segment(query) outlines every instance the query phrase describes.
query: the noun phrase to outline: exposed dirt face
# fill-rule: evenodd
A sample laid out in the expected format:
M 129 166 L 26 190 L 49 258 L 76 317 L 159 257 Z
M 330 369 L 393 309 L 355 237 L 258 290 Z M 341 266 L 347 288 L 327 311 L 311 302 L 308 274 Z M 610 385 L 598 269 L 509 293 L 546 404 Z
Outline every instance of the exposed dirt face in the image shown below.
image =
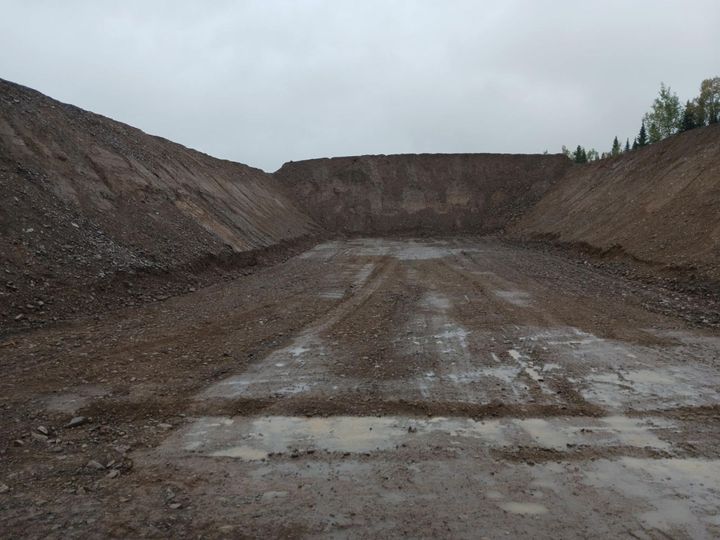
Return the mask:
M 153 282 L 147 279 L 133 302 L 171 294 L 158 282 L 177 279 L 179 271 L 190 270 L 201 279 L 202 267 L 231 260 L 235 254 L 255 252 L 315 234 L 319 228 L 292 203 L 276 180 L 258 169 L 210 157 L 120 123 L 56 101 L 24 87 L 0 80 L 0 291 L 0 332 L 66 317 L 74 311 L 86 313 L 115 306 L 122 294 L 106 294 L 126 282 L 137 288 L 137 274 L 167 276 Z M 196 285 L 191 278 L 183 278 L 180 289 Z
M 720 450 L 717 288 L 637 279 L 611 260 L 671 264 L 713 279 L 717 274 L 717 198 L 718 127 L 697 130 L 619 159 L 575 168 L 562 156 L 435 155 L 340 158 L 287 164 L 273 177 L 245 166 L 217 160 L 0 80 L 0 287 L 0 536 L 9 538 L 126 537 L 410 536 L 415 537 L 720 537 Z M 500 230 L 543 198 L 513 232 L 518 237 L 565 242 L 606 258 L 602 265 L 487 237 L 432 237 L 439 232 Z M 330 233 L 410 232 L 428 237 L 342 239 L 313 245 L 324 232 L 290 200 L 286 187 Z
M 487 232 L 500 230 L 524 212 L 571 166 L 570 160 L 561 155 L 441 154 L 421 154 L 417 155 L 366 156 L 319 159 L 287 163 L 273 175 L 284 183 L 308 212 L 329 231 L 369 234 L 408 232 L 438 234 L 462 231 Z
M 653 309 L 683 301 L 675 293 L 636 284 L 563 257 L 485 239 L 361 239 L 327 242 L 283 263 L 160 304 L 129 308 L 98 320 L 33 331 L 0 342 L 3 360 L 0 480 L 0 514 L 4 537 L 143 536 L 333 536 L 574 537 L 717 537 L 720 466 L 718 419 L 720 336 Z M 77 414 L 88 420 L 77 427 L 63 427 Z
M 684 133 L 622 156 L 572 168 L 512 230 L 512 234 L 526 238 L 541 238 L 553 241 L 581 245 L 609 255 L 685 271 L 686 277 L 693 274 L 720 282 L 720 125 L 713 125 Z

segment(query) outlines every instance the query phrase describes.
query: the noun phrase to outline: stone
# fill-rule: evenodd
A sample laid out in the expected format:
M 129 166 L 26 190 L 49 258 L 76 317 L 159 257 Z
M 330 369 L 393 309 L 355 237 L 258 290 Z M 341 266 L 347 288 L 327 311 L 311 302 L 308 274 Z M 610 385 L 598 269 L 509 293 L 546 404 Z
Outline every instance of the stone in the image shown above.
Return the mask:
M 90 460 L 86 465 L 87 468 L 93 468 L 91 469 L 102 470 L 106 467 L 99 462 L 95 460 Z
M 65 427 L 70 428 L 72 428 L 80 426 L 86 423 L 87 423 L 88 419 L 86 417 L 82 416 L 76 416 L 71 419 Z
M 116 469 L 112 469 L 107 475 L 107 477 L 112 479 L 116 478 L 120 475 L 120 471 Z
M 7 485 L 3 483 L 0 483 L 0 494 L 9 492 L 10 491 L 10 487 Z

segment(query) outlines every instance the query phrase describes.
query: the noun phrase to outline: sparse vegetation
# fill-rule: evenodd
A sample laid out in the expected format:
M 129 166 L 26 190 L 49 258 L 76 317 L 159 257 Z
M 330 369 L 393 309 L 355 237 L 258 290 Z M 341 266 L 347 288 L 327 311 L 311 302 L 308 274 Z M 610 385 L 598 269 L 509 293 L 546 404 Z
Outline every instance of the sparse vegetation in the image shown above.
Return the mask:
M 702 81 L 699 95 L 693 99 L 686 101 L 684 108 L 679 98 L 670 87 L 661 82 L 658 95 L 653 102 L 650 109 L 643 117 L 640 129 L 631 145 L 628 137 L 623 149 L 616 135 L 613 140 L 610 151 L 600 154 L 594 149 L 587 150 L 579 144 L 575 151 L 570 151 L 566 146 L 562 145 L 562 153 L 577 163 L 584 163 L 617 156 L 660 141 L 675 134 L 712 124 L 720 122 L 720 77 L 713 77 Z

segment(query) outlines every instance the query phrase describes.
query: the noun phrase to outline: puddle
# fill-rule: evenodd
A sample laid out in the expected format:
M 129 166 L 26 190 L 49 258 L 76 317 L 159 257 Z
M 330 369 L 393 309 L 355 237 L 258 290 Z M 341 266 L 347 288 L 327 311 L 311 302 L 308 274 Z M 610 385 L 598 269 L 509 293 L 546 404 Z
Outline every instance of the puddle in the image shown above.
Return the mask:
M 544 514 L 548 512 L 547 508 L 541 504 L 524 502 L 508 502 L 499 504 L 500 508 L 510 513 L 526 515 L 537 515 Z
M 674 537 L 679 530 L 694 538 L 717 537 L 720 511 L 720 494 L 717 488 L 720 483 L 720 460 L 688 459 L 646 459 L 625 457 L 617 461 L 598 460 L 584 475 L 586 485 L 605 490 L 610 489 L 621 495 L 644 503 L 644 508 L 638 508 L 636 516 L 647 528 L 660 530 Z
M 481 249 L 469 247 L 451 247 L 439 242 L 428 243 L 414 240 L 398 241 L 379 239 L 357 239 L 346 243 L 351 248 L 354 256 L 373 256 L 377 257 L 390 256 L 399 260 L 410 261 L 437 259 L 462 254 L 483 252 Z
M 453 444 L 474 445 L 482 448 L 515 446 L 519 445 L 565 451 L 570 447 L 586 445 L 648 447 L 666 450 L 670 445 L 657 437 L 650 429 L 669 427 L 668 423 L 661 419 L 640 419 L 621 417 L 609 417 L 600 419 L 580 418 L 532 419 L 506 419 L 482 421 L 460 418 L 353 417 L 345 416 L 311 418 L 301 417 L 269 416 L 252 418 L 227 418 L 207 417 L 199 419 L 179 435 L 182 450 L 212 456 L 232 457 L 250 461 L 262 460 L 275 453 L 319 451 L 357 453 L 395 450 L 399 445 L 424 444 Z
M 265 459 L 269 456 L 266 451 L 248 446 L 237 446 L 212 452 L 208 455 L 215 457 L 223 457 L 238 458 L 247 461 L 256 461 Z
M 640 419 L 621 416 L 605 417 L 595 425 L 588 423 L 581 425 L 574 423 L 567 423 L 562 419 L 553 420 L 539 419 L 528 419 L 520 421 L 521 427 L 526 431 L 537 446 L 558 450 L 566 449 L 570 446 L 574 447 L 587 445 L 596 446 L 624 446 L 662 450 L 670 449 L 670 445 L 656 436 L 650 429 L 667 428 L 673 424 L 661 419 Z

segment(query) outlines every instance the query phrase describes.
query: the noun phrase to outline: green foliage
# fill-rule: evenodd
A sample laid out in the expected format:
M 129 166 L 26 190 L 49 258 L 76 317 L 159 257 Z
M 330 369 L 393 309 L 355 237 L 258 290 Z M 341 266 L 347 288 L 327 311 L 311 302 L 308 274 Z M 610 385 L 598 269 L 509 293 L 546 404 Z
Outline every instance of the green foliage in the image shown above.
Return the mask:
M 650 142 L 655 143 L 674 134 L 679 130 L 681 122 L 681 108 L 678 96 L 668 87 L 661 83 L 659 94 L 654 101 L 650 111 L 645 115 L 644 120 L 648 127 L 648 133 Z
M 582 146 L 578 145 L 577 148 L 574 153 L 573 158 L 576 163 L 587 163 L 588 159 L 587 158 L 587 154 L 585 150 Z
M 641 148 L 647 145 L 649 141 L 648 142 L 648 137 L 645 125 L 645 121 L 643 119 L 641 126 L 637 139 L 637 147 Z
M 680 126 L 680 131 L 682 132 L 690 130 L 700 126 L 697 121 L 697 105 L 689 99 L 686 103 L 683 113 Z
M 614 137 L 611 150 L 600 154 L 594 149 L 586 150 L 579 144 L 574 152 L 562 145 L 562 153 L 577 163 L 583 163 L 620 155 L 662 140 L 676 133 L 685 131 L 706 125 L 720 122 L 720 76 L 702 80 L 699 96 L 694 99 L 686 101 L 685 106 L 681 106 L 678 96 L 665 84 L 661 83 L 658 95 L 653 102 L 651 110 L 643 116 L 639 133 L 631 143 L 628 137 L 623 148 L 617 136 Z
M 708 124 L 718 123 L 720 120 L 720 77 L 715 77 L 702 81 L 699 95 L 696 99 L 697 110 L 696 115 L 696 120 L 700 126 Z

